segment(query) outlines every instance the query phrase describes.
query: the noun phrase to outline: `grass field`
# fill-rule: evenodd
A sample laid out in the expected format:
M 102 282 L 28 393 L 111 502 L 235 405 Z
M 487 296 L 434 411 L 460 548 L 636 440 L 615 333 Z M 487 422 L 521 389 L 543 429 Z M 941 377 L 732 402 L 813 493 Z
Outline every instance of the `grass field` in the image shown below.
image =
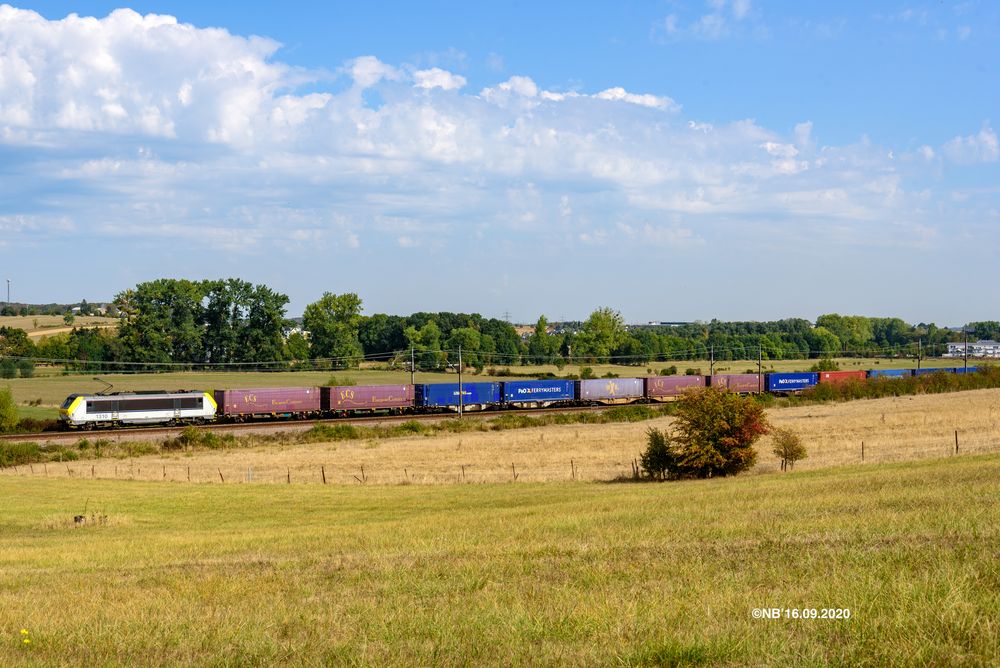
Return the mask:
M 1000 644 L 998 455 L 974 455 L 929 461 L 667 484 L 538 484 L 353 486 L 157 484 L 145 482 L 0 477 L 0 664 L 270 665 L 275 663 L 382 665 L 532 664 L 643 665 L 731 664 L 780 665 L 995 665 Z M 765 607 L 850 609 L 850 620 L 754 619 L 752 610 Z M 91 523 L 75 527 L 72 516 L 85 513 Z
M 38 315 L 34 316 L 0 316 L 0 327 L 11 327 L 25 330 L 31 338 L 37 341 L 39 338 L 72 329 L 65 324 L 63 316 L 47 315 Z M 73 326 L 80 327 L 116 327 L 119 321 L 117 318 L 113 318 L 101 316 L 75 316 Z
M 308 386 L 326 385 L 332 375 L 343 381 L 347 379 L 358 384 L 401 384 L 410 382 L 409 372 L 369 369 L 340 371 L 266 372 L 185 372 L 154 374 L 84 374 L 62 375 L 59 368 L 39 367 L 34 378 L 0 379 L 0 384 L 10 387 L 19 406 L 24 407 L 27 402 L 41 400 L 41 409 L 29 411 L 19 408 L 21 417 L 32 417 L 40 419 L 56 419 L 58 406 L 69 394 L 99 392 L 106 386 L 94 379 L 94 375 L 114 385 L 114 391 L 196 389 L 208 390 L 230 388 Z M 595 365 L 591 367 L 596 375 L 614 373 L 621 377 L 644 376 L 675 364 L 682 374 L 686 368 L 696 368 L 706 375 L 710 369 L 707 362 L 680 361 L 676 362 L 660 362 L 645 366 Z M 912 360 L 843 359 L 838 362 L 843 370 L 877 368 L 912 368 L 916 363 Z M 509 367 L 516 374 L 552 373 L 562 376 L 569 374 L 579 375 L 582 367 L 572 364 L 561 371 L 553 365 Z M 816 360 L 764 362 L 764 371 L 792 371 L 808 369 Z M 715 373 L 741 373 L 756 368 L 756 361 L 718 362 L 715 367 Z M 416 383 L 433 383 L 456 382 L 456 373 L 416 373 Z M 508 376 L 476 375 L 470 372 L 463 376 L 467 382 L 502 380 Z M 962 360 L 942 360 L 924 361 L 924 366 L 962 366 Z

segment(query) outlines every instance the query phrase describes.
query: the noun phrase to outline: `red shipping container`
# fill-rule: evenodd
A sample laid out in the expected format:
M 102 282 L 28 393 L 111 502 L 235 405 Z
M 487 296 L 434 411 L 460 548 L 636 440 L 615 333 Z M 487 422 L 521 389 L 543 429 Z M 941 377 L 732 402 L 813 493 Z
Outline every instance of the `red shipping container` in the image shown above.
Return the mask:
M 290 387 L 288 388 L 262 388 L 215 390 L 214 396 L 220 414 L 228 416 L 281 415 L 318 413 L 320 409 L 320 392 L 318 387 Z
M 834 371 L 820 372 L 819 382 L 824 383 L 841 384 L 850 381 L 855 381 L 862 382 L 866 380 L 867 375 L 865 371 L 861 370 L 855 371 Z
M 409 408 L 414 407 L 414 385 L 377 385 L 373 386 L 325 386 L 320 388 L 321 394 L 321 406 L 324 411 L 354 411 Z
M 709 377 L 709 384 L 711 387 L 727 389 L 732 392 L 737 393 L 757 393 L 761 391 L 763 384 L 762 376 L 758 374 L 717 374 Z
M 649 377 L 645 379 L 645 395 L 648 399 L 657 400 L 664 400 L 674 398 L 691 389 L 702 388 L 706 387 L 706 377 L 698 375 L 689 376 L 663 376 Z

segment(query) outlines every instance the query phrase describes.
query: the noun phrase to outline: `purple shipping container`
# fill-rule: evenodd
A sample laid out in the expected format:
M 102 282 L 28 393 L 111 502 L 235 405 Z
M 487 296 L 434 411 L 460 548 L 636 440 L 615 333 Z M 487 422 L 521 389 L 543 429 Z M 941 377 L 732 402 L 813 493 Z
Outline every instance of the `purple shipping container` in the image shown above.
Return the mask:
M 757 374 L 723 374 L 709 376 L 709 386 L 717 388 L 723 388 L 735 393 L 757 393 L 761 391 L 762 387 L 762 377 Z
M 219 414 L 227 416 L 284 415 L 302 415 L 320 412 L 320 392 L 318 387 L 290 387 L 288 388 L 263 388 L 215 390 L 214 395 Z
M 414 407 L 414 385 L 375 385 L 373 386 L 341 386 L 321 387 L 321 404 L 323 411 L 362 411 L 410 408 Z
M 706 387 L 706 377 L 698 375 L 689 376 L 663 376 L 649 377 L 645 379 L 646 386 L 645 397 L 657 401 L 664 401 L 680 396 L 683 392 L 693 389 Z
M 580 380 L 580 400 L 593 401 L 604 404 L 623 403 L 629 403 L 644 398 L 644 384 L 642 378 L 616 378 L 612 379 Z

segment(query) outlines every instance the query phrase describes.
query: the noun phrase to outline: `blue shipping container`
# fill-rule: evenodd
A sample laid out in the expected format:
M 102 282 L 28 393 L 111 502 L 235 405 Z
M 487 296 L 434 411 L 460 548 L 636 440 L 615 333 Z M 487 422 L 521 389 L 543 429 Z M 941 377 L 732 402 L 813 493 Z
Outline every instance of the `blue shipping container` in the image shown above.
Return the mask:
M 892 378 L 909 377 L 913 375 L 913 370 L 909 369 L 893 369 L 877 370 L 873 369 L 868 371 L 868 378 Z
M 922 368 L 914 370 L 914 375 L 918 376 L 936 373 L 953 373 L 955 372 L 953 368 Z
M 977 367 L 971 366 L 967 368 L 963 367 L 956 367 L 954 370 L 955 373 L 973 373 L 977 371 Z
M 456 407 L 460 404 L 458 383 L 449 383 L 445 384 L 424 384 L 416 385 L 416 405 L 430 407 Z M 499 404 L 501 399 L 500 382 L 462 383 L 462 405 L 476 405 Z
M 552 401 L 572 401 L 575 397 L 575 381 L 551 380 L 535 380 L 533 381 L 512 381 L 503 383 L 503 393 L 504 401 L 511 403 L 545 402 Z
M 819 374 L 811 372 L 798 372 L 796 373 L 772 373 L 766 374 L 766 389 L 770 392 L 787 392 L 803 390 L 815 386 L 818 382 Z

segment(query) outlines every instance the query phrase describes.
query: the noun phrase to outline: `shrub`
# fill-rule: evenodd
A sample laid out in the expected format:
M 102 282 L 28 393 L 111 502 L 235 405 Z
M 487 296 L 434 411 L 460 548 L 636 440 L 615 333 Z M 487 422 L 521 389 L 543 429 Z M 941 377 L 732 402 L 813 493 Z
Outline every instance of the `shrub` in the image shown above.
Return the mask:
M 659 371 L 659 375 L 664 376 L 676 375 L 678 373 L 678 369 L 676 365 L 672 365 L 669 367 L 664 368 Z
M 831 358 L 823 358 L 809 369 L 813 372 L 837 371 L 840 370 L 839 364 Z
M 781 459 L 781 469 L 786 470 L 794 467 L 794 462 L 806 458 L 807 456 L 806 448 L 802 443 L 799 435 L 788 429 L 775 429 L 772 434 L 773 448 L 773 453 Z
M 591 367 L 583 367 L 580 372 L 580 379 L 592 379 L 596 378 L 594 371 Z
M 642 468 L 650 478 L 662 480 L 676 475 L 676 457 L 670 446 L 670 435 L 665 431 L 661 431 L 651 427 L 647 432 L 647 447 L 640 458 L 640 464 Z
M 17 368 L 15 360 L 9 358 L 0 359 L 0 378 L 9 379 L 15 377 Z
M 687 368 L 685 371 L 685 375 L 691 376 L 698 375 L 702 375 L 701 373 L 701 369 L 699 368 Z
M 17 365 L 20 377 L 25 378 L 29 378 L 34 377 L 35 365 L 32 361 L 24 359 L 26 360 L 20 360 Z
M 14 401 L 11 389 L 7 387 L 0 389 L 0 433 L 14 432 L 18 426 L 18 418 L 16 405 Z
M 39 444 L 31 442 L 0 442 L 0 468 L 5 467 L 21 465 L 40 461 L 42 460 Z
M 356 379 L 349 377 L 339 378 L 335 375 L 331 375 L 327 381 L 327 386 L 356 386 L 357 382 Z
M 670 438 L 676 445 L 677 469 L 679 475 L 686 477 L 705 477 L 734 475 L 751 468 L 757 459 L 753 444 L 770 430 L 762 405 L 752 397 L 746 397 L 714 388 L 704 389 L 685 393 L 677 403 L 676 416 L 676 433 Z

